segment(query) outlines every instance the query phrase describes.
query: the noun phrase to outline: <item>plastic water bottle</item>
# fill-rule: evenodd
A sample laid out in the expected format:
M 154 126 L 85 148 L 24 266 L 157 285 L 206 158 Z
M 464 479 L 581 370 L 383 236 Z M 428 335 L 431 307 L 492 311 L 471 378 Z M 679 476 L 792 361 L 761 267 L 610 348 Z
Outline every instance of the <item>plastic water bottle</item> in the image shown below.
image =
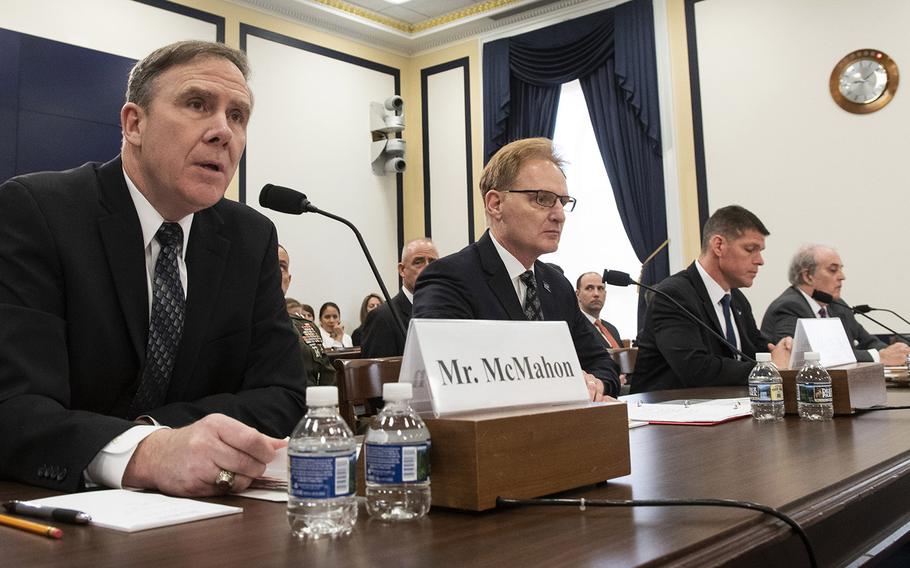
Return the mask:
M 753 418 L 760 421 L 778 421 L 783 420 L 785 411 L 784 406 L 782 378 L 772 360 L 770 353 L 756 353 L 756 364 L 748 377 L 749 393 Z
M 334 537 L 350 533 L 357 519 L 357 505 L 354 494 L 356 489 L 356 445 L 352 431 L 337 412 L 338 392 L 335 386 L 307 387 L 307 413 L 294 430 L 288 443 L 288 518 L 292 533 L 301 538 Z
M 796 376 L 798 413 L 801 419 L 816 421 L 824 421 L 831 420 L 834 414 L 833 407 L 832 387 L 830 375 L 819 363 L 820 358 L 818 352 L 805 352 L 804 357 L 804 365 Z
M 421 418 L 410 408 L 409 401 L 412 396 L 412 385 L 408 383 L 385 383 L 383 387 L 384 408 L 372 421 L 365 438 L 365 460 L 367 509 L 371 517 L 391 521 L 416 519 L 426 515 L 431 504 L 429 452 L 430 446 L 430 434 Z

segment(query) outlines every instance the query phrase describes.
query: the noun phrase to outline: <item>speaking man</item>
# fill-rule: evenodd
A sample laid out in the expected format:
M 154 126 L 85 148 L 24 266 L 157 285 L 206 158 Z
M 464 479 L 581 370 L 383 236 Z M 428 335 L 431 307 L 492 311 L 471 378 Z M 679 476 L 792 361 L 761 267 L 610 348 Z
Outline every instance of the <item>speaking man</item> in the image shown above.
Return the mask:
M 402 280 L 402 290 L 388 303 L 384 303 L 368 314 L 364 326 L 362 349 L 362 356 L 367 358 L 399 356 L 403 355 L 406 337 L 405 333 L 411 317 L 414 294 L 417 278 L 428 265 L 438 259 L 439 255 L 434 243 L 429 238 L 419 238 L 406 243 L 402 250 L 401 259 L 398 265 L 398 273 Z M 400 329 L 391 311 L 396 311 L 405 329 L 404 332 Z
M 560 158 L 554 153 L 551 141 L 542 137 L 514 141 L 500 149 L 483 170 L 480 183 L 489 229 L 477 242 L 428 266 L 417 280 L 413 316 L 419 318 L 567 321 L 581 366 L 585 372 L 590 396 L 594 400 L 604 400 L 604 395 L 615 396 L 619 391 L 618 370 L 594 329 L 582 314 L 570 284 L 560 272 L 538 260 L 540 255 L 557 250 L 565 218 L 565 210 L 574 208 L 575 199 L 569 196 Z
M 735 347 L 753 359 L 756 351 L 769 350 L 777 367 L 784 368 L 789 364 L 791 337 L 785 337 L 776 345 L 770 344 L 756 327 L 750 304 L 740 289 L 751 286 L 763 261 L 762 254 L 769 231 L 753 213 L 739 206 L 731 205 L 717 210 L 708 220 L 703 229 L 702 249 L 699 258 L 686 269 L 664 280 L 656 287 L 680 303 L 706 325 L 715 329 L 727 341 L 722 341 L 691 320 L 671 302 L 659 295 L 654 294 L 648 305 L 644 325 L 638 337 L 639 348 L 635 370 L 630 381 L 632 393 L 690 387 L 730 385 L 745 385 L 754 363 L 740 358 L 730 347 Z
M 788 275 L 791 286 L 769 305 L 762 320 L 762 331 L 772 341 L 784 336 L 794 334 L 798 318 L 835 317 L 840 318 L 857 360 L 861 362 L 881 361 L 885 365 L 904 365 L 910 348 L 906 343 L 895 343 L 890 346 L 865 330 L 855 317 L 851 310 L 836 303 L 827 304 L 813 300 L 812 295 L 815 290 L 824 292 L 841 301 L 841 291 L 845 277 L 842 260 L 834 248 L 818 245 L 808 245 L 800 248 L 791 260 Z
M 186 40 L 155 51 L 133 67 L 120 117 L 123 137 L 121 155 L 106 164 L 90 163 L 66 172 L 38 173 L 15 178 L 0 186 L 0 427 L 0 477 L 63 491 L 76 491 L 90 484 L 147 488 L 177 495 L 211 495 L 231 489 L 242 490 L 264 470 L 304 411 L 304 380 L 295 334 L 284 309 L 275 228 L 263 215 L 222 197 L 243 153 L 252 104 L 246 55 L 221 44 Z

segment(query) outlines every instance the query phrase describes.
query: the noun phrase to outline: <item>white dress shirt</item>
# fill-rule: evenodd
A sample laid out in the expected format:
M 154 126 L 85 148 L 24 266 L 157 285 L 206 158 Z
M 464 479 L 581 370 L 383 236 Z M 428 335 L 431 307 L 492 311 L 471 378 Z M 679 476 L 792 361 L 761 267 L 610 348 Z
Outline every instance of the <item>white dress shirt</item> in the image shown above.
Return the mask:
M 725 319 L 721 302 L 722 297 L 731 292 L 726 290 L 712 278 L 702 266 L 697 259 L 695 264 L 705 286 L 717 316 L 721 328 L 721 332 L 725 335 Z M 731 303 L 730 314 L 733 325 L 733 330 L 736 340 L 736 347 L 740 349 L 741 343 L 736 322 L 735 311 Z
M 527 286 L 521 281 L 520 276 L 529 269 L 533 271 L 533 267 L 527 268 L 496 240 L 491 231 L 490 233 L 491 239 L 504 264 L 513 287 L 517 295 L 520 306 L 524 307 L 525 300 L 527 292 Z

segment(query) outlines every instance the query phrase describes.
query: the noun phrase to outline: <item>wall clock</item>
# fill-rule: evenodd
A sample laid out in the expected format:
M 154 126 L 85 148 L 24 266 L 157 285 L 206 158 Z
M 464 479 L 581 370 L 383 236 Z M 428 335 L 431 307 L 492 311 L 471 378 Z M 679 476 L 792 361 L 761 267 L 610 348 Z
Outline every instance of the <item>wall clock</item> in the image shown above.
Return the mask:
M 863 114 L 874 112 L 888 104 L 894 96 L 899 82 L 899 73 L 896 63 L 886 54 L 876 49 L 860 49 L 852 52 L 844 57 L 837 63 L 832 71 L 829 82 L 830 93 L 836 103 L 845 110 L 852 113 Z

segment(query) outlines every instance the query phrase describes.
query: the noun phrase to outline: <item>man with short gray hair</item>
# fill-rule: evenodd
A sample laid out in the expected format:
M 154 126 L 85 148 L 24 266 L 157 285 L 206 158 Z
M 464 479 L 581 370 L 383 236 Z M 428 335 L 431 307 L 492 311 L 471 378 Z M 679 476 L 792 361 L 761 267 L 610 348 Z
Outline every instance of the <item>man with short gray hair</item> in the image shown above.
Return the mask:
M 895 343 L 890 346 L 865 330 L 859 323 L 850 309 L 837 303 L 826 304 L 811 298 L 815 289 L 828 294 L 840 301 L 843 283 L 845 279 L 844 266 L 838 253 L 832 248 L 821 245 L 804 245 L 798 249 L 791 260 L 788 270 L 788 278 L 791 285 L 767 307 L 762 323 L 762 330 L 771 340 L 788 335 L 794 335 L 798 318 L 819 318 L 836 317 L 840 319 L 857 360 L 861 362 L 880 361 L 887 365 L 905 364 L 910 347 L 903 343 Z
M 0 184 L 0 433 L 0 477 L 70 493 L 94 485 L 151 489 L 174 495 L 200 496 L 242 490 L 264 472 L 305 410 L 304 382 L 296 337 L 283 305 L 275 228 L 267 218 L 245 205 L 222 199 L 244 150 L 252 102 L 245 54 L 222 44 L 186 40 L 156 50 L 134 66 L 121 112 L 122 154 L 106 164 L 89 163 L 69 171 L 28 174 Z

